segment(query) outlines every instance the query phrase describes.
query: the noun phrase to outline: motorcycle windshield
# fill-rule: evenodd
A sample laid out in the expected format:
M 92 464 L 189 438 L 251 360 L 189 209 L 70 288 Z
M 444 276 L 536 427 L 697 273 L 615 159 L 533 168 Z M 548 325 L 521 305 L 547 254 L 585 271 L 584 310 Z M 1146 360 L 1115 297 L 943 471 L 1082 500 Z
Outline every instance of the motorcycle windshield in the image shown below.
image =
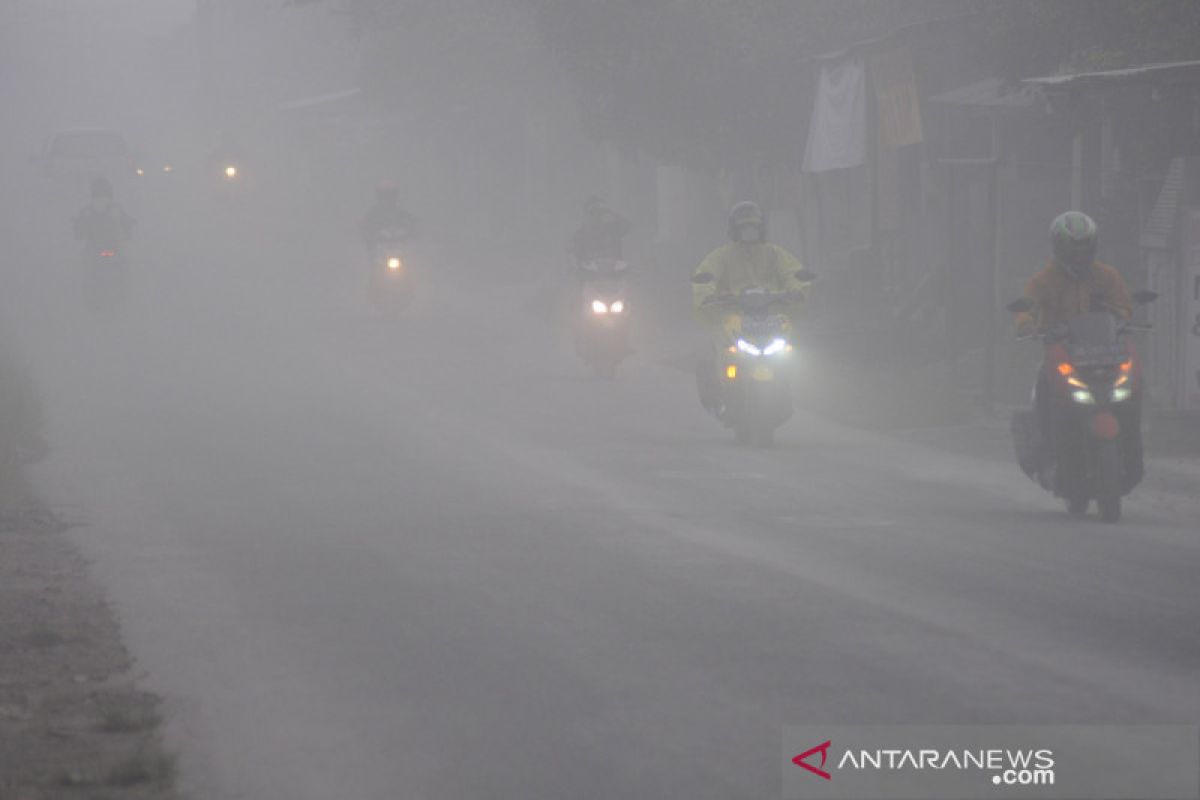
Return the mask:
M 742 292 L 739 298 L 740 309 L 745 316 L 762 320 L 766 318 L 772 310 L 778 303 L 778 296 L 768 291 L 757 289 L 751 289 Z
M 1118 363 L 1124 360 L 1124 350 L 1119 342 L 1117 321 L 1112 314 L 1105 312 L 1089 312 L 1077 316 L 1068 322 L 1068 351 L 1073 362 L 1077 364 L 1107 364 Z

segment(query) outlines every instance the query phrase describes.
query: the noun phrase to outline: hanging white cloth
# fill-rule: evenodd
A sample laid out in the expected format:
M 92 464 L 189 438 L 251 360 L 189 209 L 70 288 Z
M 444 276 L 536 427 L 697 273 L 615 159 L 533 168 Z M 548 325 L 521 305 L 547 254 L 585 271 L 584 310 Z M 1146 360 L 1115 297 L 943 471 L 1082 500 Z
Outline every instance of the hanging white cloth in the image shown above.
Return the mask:
M 866 106 L 865 67 L 860 58 L 848 58 L 821 68 L 803 163 L 803 171 L 813 173 L 857 166 L 865 163 L 866 129 Z

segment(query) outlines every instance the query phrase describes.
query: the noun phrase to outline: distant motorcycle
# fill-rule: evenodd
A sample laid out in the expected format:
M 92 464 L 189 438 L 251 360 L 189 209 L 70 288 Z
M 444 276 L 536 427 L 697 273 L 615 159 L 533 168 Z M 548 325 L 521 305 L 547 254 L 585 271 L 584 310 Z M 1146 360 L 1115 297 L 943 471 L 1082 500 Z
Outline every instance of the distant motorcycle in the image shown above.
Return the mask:
M 599 259 L 582 264 L 579 270 L 581 283 L 579 315 L 576 320 L 575 333 L 575 344 L 578 354 L 595 372 L 598 377 L 613 379 L 620 362 L 630 354 L 629 339 L 629 306 L 627 280 L 629 263 L 614 259 Z
M 390 228 L 379 231 L 370 250 L 370 263 L 368 281 L 368 294 L 370 302 L 383 313 L 399 313 L 412 303 L 415 292 L 414 279 L 412 273 L 410 236 L 408 231 Z
M 781 311 L 804 297 L 800 293 L 771 291 L 754 287 L 738 294 L 714 295 L 704 303 L 736 316 L 736 324 L 729 339 L 721 342 L 714 366 L 717 371 L 716 379 L 720 387 L 720 404 L 714 415 L 728 427 L 732 428 L 738 442 L 758 447 L 771 447 L 775 430 L 791 417 L 793 409 L 789 377 L 791 358 L 794 348 L 794 334 L 789 318 Z M 712 274 L 702 273 L 693 277 L 693 283 L 708 284 L 716 280 Z M 812 281 L 815 276 L 806 269 L 796 274 L 803 281 Z
M 84 210 L 74 223 L 75 237 L 83 242 L 82 263 L 82 285 L 85 304 L 101 310 L 111 308 L 123 302 L 127 292 L 127 263 L 125 247 L 134 221 L 117 206 L 111 205 L 99 210 L 90 207 Z
M 1107 310 L 1094 310 L 1080 315 L 1045 332 L 1022 338 L 1039 341 L 1045 345 L 1045 358 L 1035 390 L 1035 411 L 1019 411 L 1013 417 L 1012 430 L 1018 462 L 1024 472 L 1048 491 L 1064 499 L 1070 514 L 1083 516 L 1094 498 L 1103 521 L 1113 523 L 1120 519 L 1122 498 L 1140 483 L 1144 470 L 1140 431 L 1143 389 L 1140 360 L 1133 345 L 1124 338 L 1132 332 L 1149 330 L 1151 326 L 1119 320 Z M 1009 312 L 1024 313 L 1033 310 L 1033 302 L 1023 297 L 1007 306 Z M 1050 430 L 1044 432 L 1036 407 L 1046 403 Z M 1144 290 L 1134 296 L 1139 305 L 1152 302 L 1158 294 Z
M 218 202 L 225 204 L 238 204 L 247 191 L 245 170 L 239 160 L 222 159 L 215 162 L 211 169 L 210 176 Z
M 128 275 L 124 248 L 120 243 L 95 241 L 87 244 L 84 253 L 84 265 L 83 288 L 85 300 L 89 306 L 99 310 L 110 309 L 122 304 L 127 294 Z

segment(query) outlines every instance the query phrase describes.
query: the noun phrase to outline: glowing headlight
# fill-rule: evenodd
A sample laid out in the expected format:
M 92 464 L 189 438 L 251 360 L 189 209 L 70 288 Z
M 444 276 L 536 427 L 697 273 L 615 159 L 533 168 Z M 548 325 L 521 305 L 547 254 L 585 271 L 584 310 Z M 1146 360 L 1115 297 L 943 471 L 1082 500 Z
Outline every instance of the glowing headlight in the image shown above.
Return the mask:
M 171 164 L 167 164 L 162 167 L 162 171 L 165 173 L 170 173 L 173 171 L 173 167 Z
M 763 351 L 757 346 L 743 339 L 739 339 L 737 342 L 737 347 L 739 351 L 755 357 L 763 355 Z
M 237 177 L 238 173 L 237 167 L 233 165 L 229 165 L 224 168 L 224 174 L 226 178 L 233 178 Z
M 1091 392 L 1087 389 L 1072 391 L 1072 397 L 1075 402 L 1080 404 L 1087 405 L 1094 404 L 1095 401 Z
M 1087 384 L 1073 375 L 1068 375 L 1066 379 L 1069 385 L 1078 389 L 1083 389 L 1085 390 L 1089 388 Z
M 591 306 L 593 313 L 598 314 L 607 314 L 609 310 L 608 306 L 602 300 L 593 300 Z
M 1113 390 L 1112 397 L 1112 401 L 1114 403 L 1127 401 L 1131 397 L 1132 391 L 1131 387 L 1125 386 L 1118 386 Z
M 776 338 L 763 350 L 763 354 L 769 356 L 788 350 L 788 344 L 786 340 L 782 338 Z
M 145 175 L 145 172 L 143 168 L 139 167 L 135 170 L 136 175 L 140 177 Z
M 389 270 L 396 271 L 401 269 L 402 265 L 402 261 L 399 257 L 391 256 L 386 259 L 386 265 Z
M 622 313 L 625 309 L 625 303 L 621 300 L 615 300 L 610 304 L 609 310 L 613 313 Z

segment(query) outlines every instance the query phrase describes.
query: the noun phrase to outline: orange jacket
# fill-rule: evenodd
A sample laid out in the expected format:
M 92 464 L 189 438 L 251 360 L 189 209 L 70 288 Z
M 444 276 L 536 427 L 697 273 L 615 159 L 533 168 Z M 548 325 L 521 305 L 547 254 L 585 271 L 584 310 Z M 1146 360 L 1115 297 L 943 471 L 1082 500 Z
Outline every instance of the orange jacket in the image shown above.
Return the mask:
M 1092 310 L 1092 296 L 1097 295 L 1108 309 L 1123 319 L 1129 319 L 1132 314 L 1133 306 L 1129 291 L 1121 275 L 1115 268 L 1097 261 L 1093 264 L 1084 280 L 1075 281 L 1052 260 L 1049 265 L 1027 281 L 1024 294 L 1035 303 L 1034 311 L 1017 316 L 1018 330 L 1022 333 L 1043 332 L 1082 313 Z

